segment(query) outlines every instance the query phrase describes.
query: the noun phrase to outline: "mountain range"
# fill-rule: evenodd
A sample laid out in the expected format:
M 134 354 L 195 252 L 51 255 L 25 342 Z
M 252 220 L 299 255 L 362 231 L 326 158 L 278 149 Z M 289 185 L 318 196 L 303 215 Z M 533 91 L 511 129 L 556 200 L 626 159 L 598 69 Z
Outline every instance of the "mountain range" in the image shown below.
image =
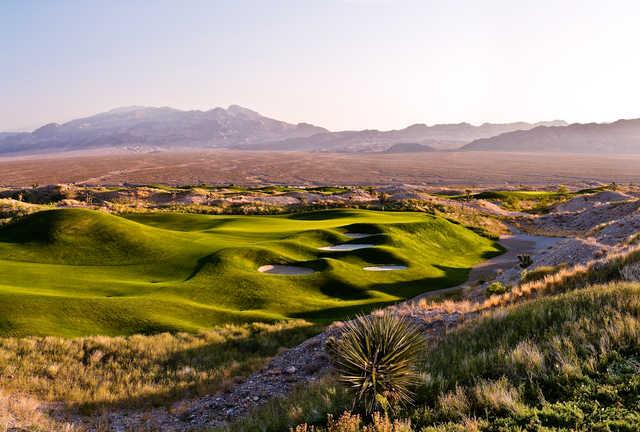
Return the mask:
M 166 107 L 124 107 L 84 118 L 73 120 L 63 124 L 52 123 L 43 126 L 30 133 L 5 133 L 0 136 L 0 153 L 38 153 L 113 148 L 140 149 L 168 149 L 241 146 L 270 141 L 310 136 L 328 131 L 323 128 L 304 123 L 292 124 L 265 117 L 256 112 L 233 104 L 226 109 L 218 108 L 207 111 L 184 111 Z
M 485 123 L 477 126 L 467 123 L 426 125 L 414 124 L 403 129 L 383 131 L 375 130 L 332 131 L 307 123 L 294 124 L 270 118 L 238 105 L 232 105 L 227 108 L 216 108 L 206 111 L 193 110 L 187 111 L 166 107 L 125 107 L 60 124 L 50 123 L 30 132 L 0 132 L 0 154 L 30 154 L 72 151 L 125 149 L 135 151 L 172 150 L 215 148 L 272 151 L 352 152 L 372 152 L 401 153 L 450 150 L 475 151 L 547 152 L 599 153 L 640 153 L 640 120 L 620 120 L 613 123 L 568 124 L 560 120 L 535 123 L 520 122 L 499 124 Z
M 541 126 L 528 130 L 513 131 L 495 136 L 476 140 L 464 146 L 461 150 L 516 152 L 557 152 L 576 153 L 623 154 L 640 153 L 640 118 L 630 120 L 619 120 L 612 123 L 606 123 L 572 124 L 564 126 Z
M 412 143 L 424 145 L 439 150 L 451 150 L 459 148 L 477 139 L 491 137 L 507 132 L 530 129 L 541 125 L 550 126 L 566 125 L 564 121 L 552 121 L 532 124 L 523 122 L 500 124 L 485 123 L 476 127 L 468 123 L 426 125 L 422 124 L 415 124 L 403 129 L 386 131 L 372 130 L 327 132 L 319 133 L 309 137 L 298 137 L 277 141 L 250 144 L 242 147 L 257 150 L 287 150 L 310 151 L 343 152 L 374 152 L 385 151 L 396 144 L 405 143 Z

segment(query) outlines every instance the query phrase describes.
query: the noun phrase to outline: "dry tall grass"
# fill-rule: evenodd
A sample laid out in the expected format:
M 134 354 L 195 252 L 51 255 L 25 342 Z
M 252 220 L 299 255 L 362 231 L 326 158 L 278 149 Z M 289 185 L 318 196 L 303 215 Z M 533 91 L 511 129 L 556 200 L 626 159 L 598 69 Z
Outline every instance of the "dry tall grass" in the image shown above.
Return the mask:
M 32 398 L 15 394 L 9 395 L 0 390 L 0 432 L 15 432 L 22 431 L 45 432 L 79 432 L 79 429 L 68 423 L 58 422 L 48 417 L 44 412 L 41 403 Z
M 180 333 L 176 334 L 138 335 L 127 337 L 88 337 L 69 339 L 54 337 L 9 338 L 0 339 L 0 367 L 1 387 L 8 394 L 26 394 L 43 401 L 62 401 L 68 406 L 75 406 L 88 413 L 99 407 L 125 406 L 130 408 L 163 404 L 185 397 L 213 393 L 227 388 L 237 380 L 262 367 L 281 347 L 296 345 L 320 330 L 302 320 L 275 324 L 230 325 L 197 334 Z

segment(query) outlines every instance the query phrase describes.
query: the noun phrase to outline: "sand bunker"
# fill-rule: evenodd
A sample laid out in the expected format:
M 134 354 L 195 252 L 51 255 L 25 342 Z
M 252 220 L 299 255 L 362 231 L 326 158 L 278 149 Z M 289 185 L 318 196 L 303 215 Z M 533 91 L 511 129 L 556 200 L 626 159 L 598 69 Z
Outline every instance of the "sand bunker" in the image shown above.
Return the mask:
M 368 237 L 375 235 L 376 234 L 360 233 L 344 233 L 343 235 L 349 238 L 354 239 L 358 239 Z
M 319 250 L 326 251 L 350 251 L 367 248 L 375 246 L 372 244 L 341 244 L 335 245 L 330 246 L 320 247 Z
M 376 265 L 378 266 L 373 266 L 363 267 L 363 270 L 368 271 L 390 271 L 405 270 L 409 267 L 402 265 Z
M 260 267 L 259 266 L 258 271 L 262 273 L 274 274 L 287 275 L 305 275 L 310 274 L 316 271 L 310 268 L 293 266 L 285 265 L 264 265 Z

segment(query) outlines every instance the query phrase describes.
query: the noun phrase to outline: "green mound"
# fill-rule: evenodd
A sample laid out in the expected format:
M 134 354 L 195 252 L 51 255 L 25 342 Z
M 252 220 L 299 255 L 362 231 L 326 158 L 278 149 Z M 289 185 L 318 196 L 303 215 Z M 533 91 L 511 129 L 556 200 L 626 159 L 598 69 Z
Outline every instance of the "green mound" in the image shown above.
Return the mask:
M 467 229 L 440 218 L 420 213 L 398 213 L 354 210 L 335 210 L 283 216 L 220 216 L 162 213 L 133 214 L 125 218 L 91 210 L 66 209 L 45 211 L 27 216 L 0 230 L 0 270 L 4 277 L 0 285 L 0 335 L 54 335 L 125 334 L 183 330 L 192 331 L 218 324 L 298 318 L 326 322 L 413 296 L 426 291 L 452 286 L 464 282 L 472 265 L 500 252 L 497 245 Z M 316 272 L 303 276 L 290 276 L 259 273 L 257 268 L 267 264 L 285 264 L 312 268 Z M 346 242 L 371 243 L 374 247 L 347 252 L 320 251 L 319 247 Z M 409 266 L 407 270 L 392 272 L 366 272 L 361 268 L 378 264 L 400 264 Z M 369 232 L 377 235 L 364 239 L 352 240 L 344 236 L 345 232 Z
M 103 265 L 130 264 L 154 261 L 167 257 L 174 253 L 177 247 L 188 248 L 186 240 L 172 233 L 137 224 L 122 218 L 99 212 L 81 209 L 64 209 L 39 212 L 25 217 L 18 222 L 0 230 L 0 243 L 3 258 L 34 262 L 80 265 Z

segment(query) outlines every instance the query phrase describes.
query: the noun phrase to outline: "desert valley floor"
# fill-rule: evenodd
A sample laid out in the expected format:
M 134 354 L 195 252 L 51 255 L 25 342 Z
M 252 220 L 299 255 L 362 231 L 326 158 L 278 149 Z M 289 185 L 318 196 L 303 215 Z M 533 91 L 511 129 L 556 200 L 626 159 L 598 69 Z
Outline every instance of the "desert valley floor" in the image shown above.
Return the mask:
M 104 154 L 96 153 L 62 153 L 56 156 L 47 156 L 46 161 L 37 155 L 3 159 L 0 165 L 0 184 L 16 186 L 36 184 L 70 183 L 103 184 L 149 184 L 158 183 L 179 185 L 192 184 L 225 184 L 260 185 L 264 183 L 290 185 L 417 184 L 437 187 L 462 186 L 542 185 L 568 183 L 585 185 L 615 181 L 619 183 L 640 182 L 640 155 L 564 154 L 485 152 L 442 152 L 395 154 L 358 153 L 354 154 L 212 150 L 196 151 Z

